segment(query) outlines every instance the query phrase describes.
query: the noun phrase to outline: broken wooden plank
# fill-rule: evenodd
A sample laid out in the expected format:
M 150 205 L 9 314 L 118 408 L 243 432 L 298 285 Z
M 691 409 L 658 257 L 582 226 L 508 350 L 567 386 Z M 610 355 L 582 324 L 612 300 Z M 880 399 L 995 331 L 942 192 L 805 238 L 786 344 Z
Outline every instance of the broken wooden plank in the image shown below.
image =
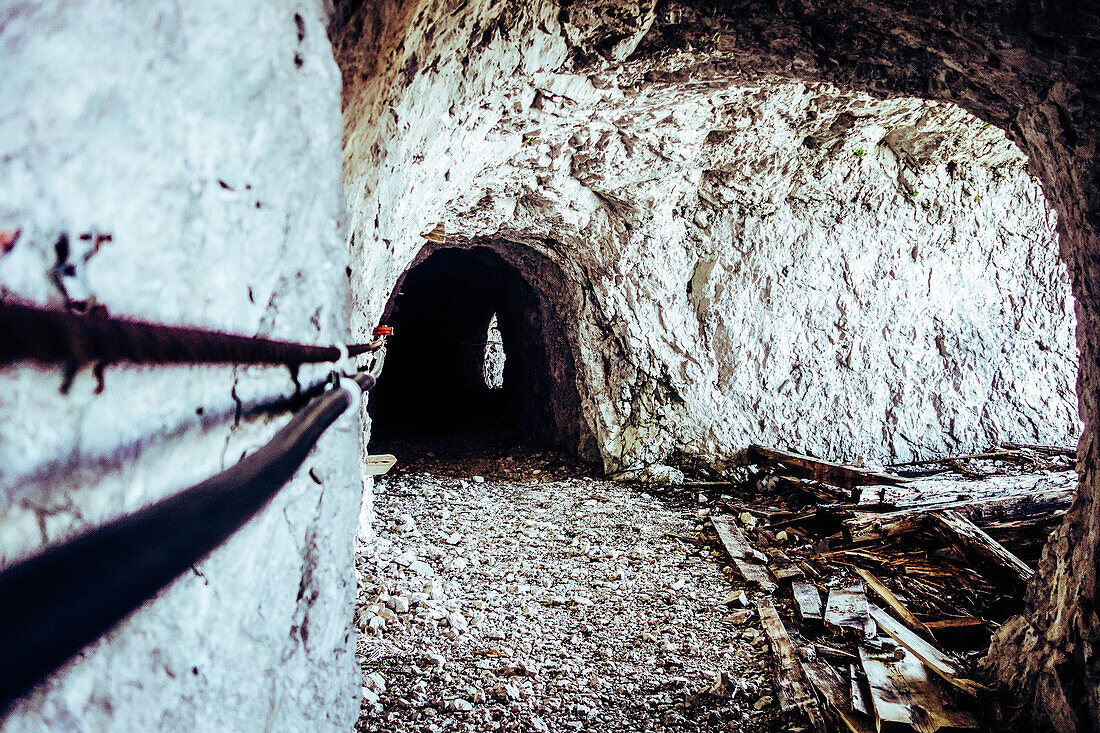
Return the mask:
M 871 697 L 871 706 L 874 712 L 879 732 L 914 729 L 923 733 L 934 733 L 940 729 L 959 730 L 970 730 L 979 728 L 976 720 L 952 700 L 938 682 L 927 674 L 927 669 L 915 655 L 902 648 L 898 657 L 877 654 L 861 646 L 860 651 L 861 663 L 867 679 Z
M 858 503 L 864 506 L 850 507 L 860 511 L 877 511 L 882 507 L 869 505 L 893 505 L 899 510 L 911 509 L 923 506 L 960 502 L 984 503 L 1024 496 L 1036 496 L 1042 494 L 1068 495 L 1072 498 L 1076 491 L 1078 481 L 1076 473 L 1070 469 L 1062 471 L 1001 475 L 975 480 L 943 476 L 913 479 L 905 486 L 883 486 L 863 487 Z M 982 522 L 970 516 L 980 526 L 984 526 Z
M 941 631 L 958 631 L 983 628 L 988 626 L 987 622 L 981 618 L 969 617 L 964 617 L 960 618 L 955 618 L 935 620 L 931 620 L 924 622 L 925 626 L 934 632 Z
M 379 454 L 375 455 L 369 455 L 365 458 L 363 473 L 365 475 L 372 476 L 385 475 L 396 463 L 396 457 L 391 454 Z
M 876 624 L 900 645 L 911 652 L 933 672 L 958 689 L 975 696 L 990 692 L 989 688 L 964 676 L 964 671 L 958 663 L 929 642 L 918 636 L 873 603 L 869 603 L 869 613 Z
M 1008 449 L 1017 450 L 1023 449 L 1075 458 L 1077 457 L 1077 452 L 1075 448 L 1041 445 L 1014 443 L 1016 442 L 1002 442 L 1001 446 Z
M 743 534 L 735 519 L 727 516 L 713 516 L 710 521 L 717 533 L 720 540 L 730 557 L 736 559 L 746 559 L 753 560 L 755 556 L 755 549 Z
M 855 467 L 830 462 L 795 453 L 751 445 L 748 450 L 751 459 L 769 465 L 780 464 L 797 477 L 810 479 L 847 489 L 872 485 L 900 485 L 906 483 L 906 479 L 892 475 L 868 471 Z
M 1035 494 L 1017 494 L 979 500 L 924 504 L 886 513 L 863 513 L 843 521 L 847 534 L 853 542 L 866 541 L 913 532 L 925 528 L 930 513 L 955 510 L 979 527 L 999 521 L 1031 517 L 1066 509 L 1072 502 L 1077 490 L 1075 486 L 1057 488 Z
M 804 560 L 801 559 L 797 561 L 798 566 L 804 571 L 804 577 L 820 578 L 822 573 Z
M 776 686 L 780 707 L 784 712 L 802 711 L 809 719 L 814 728 L 821 733 L 825 733 L 826 729 L 824 719 L 797 654 L 794 649 L 787 631 L 771 599 L 763 598 L 758 603 L 758 612 L 773 653 L 775 664 Z
M 784 519 L 773 522 L 769 522 L 767 526 L 768 530 L 777 530 L 784 529 L 803 522 L 814 519 L 819 515 L 819 509 L 816 507 L 811 509 L 795 514 Z
M 1068 510 L 1058 510 L 1046 515 L 1028 519 L 988 522 L 983 522 L 979 525 L 988 534 L 1007 548 L 1014 546 L 1021 547 L 1027 547 L 1035 544 L 1044 545 L 1050 533 L 1059 525 Z
M 748 562 L 744 560 L 734 558 L 732 561 L 734 566 L 745 581 L 751 585 L 755 585 L 766 593 L 771 594 L 778 590 L 778 586 L 772 579 L 766 567 Z
M 828 663 L 814 655 L 802 658 L 802 665 L 805 673 L 817 691 L 827 710 L 833 714 L 847 729 L 850 733 L 875 733 L 874 725 L 869 718 L 854 711 L 848 697 L 846 685 L 834 668 Z
M 766 593 L 774 593 L 779 586 L 773 581 L 768 571 L 764 566 L 756 564 L 757 558 L 763 556 L 749 542 L 736 523 L 731 517 L 711 517 L 711 522 L 715 529 L 735 568 L 746 582 L 757 586 Z
M 767 557 L 769 564 L 784 565 L 788 565 L 792 564 L 792 559 L 780 548 L 776 547 L 772 547 L 765 550 L 765 556 Z
M 818 502 L 831 503 L 839 500 L 851 498 L 851 489 L 845 489 L 819 481 L 789 476 L 778 476 L 779 481 L 778 488 L 783 489 L 792 489 L 807 494 Z
M 797 579 L 792 582 L 792 591 L 797 615 L 803 624 L 813 627 L 819 627 L 824 621 L 824 614 L 822 602 L 817 586 L 813 583 L 802 579 Z
M 848 663 L 857 661 L 857 657 L 853 654 L 838 647 L 826 644 L 819 641 L 814 643 L 815 650 L 821 655 L 833 659 Z
M 789 565 L 785 566 L 779 565 L 769 566 L 769 569 L 776 580 L 781 582 L 787 580 L 792 580 L 804 578 L 805 574 L 802 569 L 794 565 Z
M 963 554 L 978 563 L 991 567 L 994 573 L 1005 576 L 1025 587 L 1032 578 L 1035 572 L 1021 560 L 969 520 L 958 512 L 947 510 L 931 514 L 932 521 L 942 530 L 947 533 L 951 542 L 959 547 Z
M 855 566 L 855 571 L 867 584 L 902 620 L 909 628 L 929 639 L 933 638 L 931 631 L 918 619 L 908 609 L 880 580 L 869 571 Z
M 790 557 L 781 549 L 777 548 L 770 548 L 765 553 L 769 559 L 768 567 L 774 577 L 781 582 L 785 580 L 792 580 L 804 577 L 804 571 L 792 561 Z
M 844 585 L 829 590 L 824 620 L 827 627 L 837 632 L 853 634 L 858 637 L 873 636 L 876 630 L 875 625 L 869 614 L 868 605 L 863 584 L 858 581 L 850 581 Z
M 710 488 L 724 486 L 731 486 L 732 484 L 731 480 L 717 480 L 703 481 L 684 481 L 678 484 L 680 486 L 686 488 Z
M 860 667 L 853 663 L 849 665 L 850 681 L 851 706 L 853 710 L 868 715 L 873 715 L 872 704 L 870 701 L 870 692 L 865 675 Z

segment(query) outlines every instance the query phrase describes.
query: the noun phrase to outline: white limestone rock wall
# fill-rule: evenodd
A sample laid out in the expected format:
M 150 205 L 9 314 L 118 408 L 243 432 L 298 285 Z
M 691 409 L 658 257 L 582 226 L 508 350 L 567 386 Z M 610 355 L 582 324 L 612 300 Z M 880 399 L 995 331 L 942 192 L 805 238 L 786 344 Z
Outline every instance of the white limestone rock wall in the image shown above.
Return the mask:
M 693 405 L 714 404 L 720 414 L 702 446 L 754 439 L 831 456 L 905 459 L 980 449 L 1003 439 L 1074 444 L 1081 428 L 1076 418 L 1074 320 L 1068 281 L 1057 255 L 1055 223 L 1036 182 L 1025 173 L 1022 157 L 996 133 L 961 112 L 934 106 L 874 104 L 862 99 L 833 110 L 828 93 L 794 88 L 769 100 L 753 125 L 732 133 L 723 143 L 702 147 L 705 171 L 697 207 L 686 237 L 688 257 L 697 257 L 687 297 L 700 328 L 684 353 L 710 355 L 712 390 L 685 399 Z M 753 151 L 770 148 L 764 172 L 743 170 Z M 763 198 L 752 185 L 763 174 L 776 192 Z M 785 153 L 802 161 L 797 169 L 781 163 Z M 821 146 L 797 156 L 799 144 Z
M 48 276 L 58 235 L 68 232 L 77 264 L 90 245 L 77 239 L 85 231 L 113 235 L 67 283 L 74 297 L 93 296 L 113 314 L 322 344 L 348 339 L 349 304 L 340 171 L 339 74 L 328 43 L 323 3 L 312 1 L 150 2 L 8 2 L 0 16 L 0 230 L 23 230 L 11 251 L 0 255 L 2 296 L 58 305 L 63 301 Z M 323 439 L 297 476 L 267 509 L 221 549 L 0 718 L 2 730 L 137 731 L 349 730 L 358 714 L 360 682 L 354 659 L 352 546 L 360 495 L 360 424 L 346 415 Z M 59 394 L 60 372 L 23 366 L 4 370 L 0 387 L 0 565 L 190 485 L 236 462 L 243 453 L 261 445 L 287 418 L 233 420 L 238 398 L 245 408 L 293 392 L 286 370 L 279 368 L 110 368 L 100 396 L 89 373 L 80 373 L 67 397 Z M 316 370 L 303 370 L 303 384 L 319 378 Z
M 573 339 L 585 419 L 609 471 L 660 461 L 679 451 L 722 461 L 754 441 L 837 458 L 899 459 L 978 448 L 1003 439 L 1071 444 L 1077 439 L 1074 322 L 1067 279 L 1057 256 L 1055 221 L 1017 149 L 999 132 L 954 107 L 915 100 L 876 101 L 864 95 L 755 75 L 745 65 L 724 67 L 703 51 L 626 60 L 642 36 L 604 27 L 572 25 L 553 3 L 422 3 L 394 12 L 386 4 L 343 20 L 335 39 L 345 82 L 345 170 L 357 316 L 366 325 L 380 314 L 400 273 L 425 243 L 420 234 L 443 222 L 451 245 L 489 245 L 516 264 L 530 248 L 555 260 L 576 288 L 555 294 Z M 611 52 L 599 61 L 585 42 Z

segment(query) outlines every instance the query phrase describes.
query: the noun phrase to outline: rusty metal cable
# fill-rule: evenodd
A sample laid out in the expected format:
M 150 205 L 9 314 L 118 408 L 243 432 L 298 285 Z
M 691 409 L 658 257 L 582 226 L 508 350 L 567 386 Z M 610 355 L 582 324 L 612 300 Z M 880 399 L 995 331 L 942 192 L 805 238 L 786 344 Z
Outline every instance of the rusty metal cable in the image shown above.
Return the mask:
M 95 640 L 101 637 L 179 576 L 208 555 L 264 508 L 299 468 L 321 435 L 354 401 L 348 390 L 340 388 L 324 392 L 306 405 L 267 444 L 231 468 L 173 496 L 39 552 L 0 571 L 0 711 Z M 381 368 L 383 349 L 370 372 L 351 377 L 363 392 L 372 389 Z
M 284 365 L 294 368 L 307 363 L 334 362 L 342 356 L 340 347 L 310 345 L 187 327 L 171 326 L 141 321 L 109 317 L 95 313 L 82 314 L 18 302 L 0 301 L 0 366 L 24 360 L 50 364 L 60 363 L 74 369 L 89 364 L 99 365 L 126 362 L 138 364 L 261 364 Z M 357 356 L 378 350 L 381 340 L 347 346 L 348 356 Z

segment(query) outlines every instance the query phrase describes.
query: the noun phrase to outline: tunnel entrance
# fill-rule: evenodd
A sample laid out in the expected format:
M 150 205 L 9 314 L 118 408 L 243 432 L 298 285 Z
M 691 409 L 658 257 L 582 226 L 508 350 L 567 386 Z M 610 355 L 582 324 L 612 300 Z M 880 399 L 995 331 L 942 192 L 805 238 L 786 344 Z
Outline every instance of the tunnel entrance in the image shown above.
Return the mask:
M 412 266 L 401 278 L 387 306 L 385 321 L 394 328 L 384 372 L 371 396 L 372 450 L 402 442 L 458 456 L 485 443 L 555 447 L 583 455 L 578 436 L 582 434 L 574 365 L 559 309 L 547 294 L 534 287 L 515 266 L 487 247 L 437 249 Z

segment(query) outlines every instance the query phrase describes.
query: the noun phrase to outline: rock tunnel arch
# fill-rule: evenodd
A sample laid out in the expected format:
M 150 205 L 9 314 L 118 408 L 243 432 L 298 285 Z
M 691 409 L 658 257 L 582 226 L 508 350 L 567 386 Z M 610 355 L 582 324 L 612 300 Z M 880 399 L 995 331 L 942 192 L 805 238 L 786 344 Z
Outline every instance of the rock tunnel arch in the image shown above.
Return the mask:
M 1045 730 L 1094 730 L 1100 723 L 1099 671 L 1093 653 L 1099 643 L 1096 558 L 1100 525 L 1100 444 L 1097 421 L 1100 350 L 1099 270 L 1096 253 L 1100 227 L 1100 121 L 1096 82 L 1100 59 L 1094 31 L 1100 24 L 1096 4 L 1078 3 L 1057 6 L 1024 0 L 1017 2 L 871 3 L 853 0 L 827 4 L 699 1 L 632 4 L 606 0 L 582 0 L 566 3 L 503 4 L 484 17 L 468 17 L 477 49 L 506 49 L 509 40 L 548 27 L 567 38 L 568 61 L 560 64 L 576 78 L 622 62 L 654 62 L 677 54 L 677 64 L 646 71 L 647 81 L 738 73 L 766 85 L 768 75 L 808 82 L 822 81 L 883 96 L 905 96 L 949 101 L 1002 130 L 1023 150 L 1057 216 L 1061 255 L 1069 269 L 1075 300 L 1080 367 L 1078 398 L 1085 431 L 1079 444 L 1080 497 L 1073 510 L 1053 538 L 1027 597 L 1028 611 L 1001 629 L 989 658 L 991 670 L 1021 702 L 1021 726 Z M 363 110 L 355 96 L 381 87 L 396 95 L 416 77 L 418 64 L 434 70 L 439 59 L 433 48 L 413 48 L 419 28 L 453 26 L 453 21 L 416 6 L 373 8 L 363 14 L 355 1 L 340 5 L 336 22 L 337 50 L 348 83 L 352 126 Z M 471 54 L 463 53 L 464 71 Z
M 481 244 L 466 246 L 428 246 L 422 250 L 398 280 L 384 311 L 384 320 L 395 329 L 385 372 L 371 398 L 372 437 L 385 441 L 404 439 L 491 438 L 558 448 L 587 459 L 593 459 L 578 392 L 569 315 L 563 308 L 564 274 L 545 257 L 529 251 L 517 256 L 516 248 L 507 248 L 508 260 L 496 249 Z M 501 368 L 499 363 L 486 365 L 490 330 L 498 331 L 504 364 L 499 385 L 487 383 L 486 369 Z

